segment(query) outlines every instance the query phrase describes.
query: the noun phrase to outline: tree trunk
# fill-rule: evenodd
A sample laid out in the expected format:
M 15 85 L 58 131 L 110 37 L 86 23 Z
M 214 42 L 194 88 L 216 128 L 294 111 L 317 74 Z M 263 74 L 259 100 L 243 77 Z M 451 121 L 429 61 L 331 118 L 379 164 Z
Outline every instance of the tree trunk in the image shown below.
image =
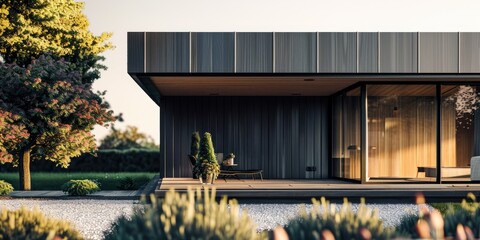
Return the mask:
M 19 160 L 19 179 L 20 181 L 19 186 L 20 190 L 28 191 L 31 190 L 31 185 L 30 164 L 30 157 L 31 149 L 26 149 L 28 150 L 24 150 L 21 154 L 21 158 Z

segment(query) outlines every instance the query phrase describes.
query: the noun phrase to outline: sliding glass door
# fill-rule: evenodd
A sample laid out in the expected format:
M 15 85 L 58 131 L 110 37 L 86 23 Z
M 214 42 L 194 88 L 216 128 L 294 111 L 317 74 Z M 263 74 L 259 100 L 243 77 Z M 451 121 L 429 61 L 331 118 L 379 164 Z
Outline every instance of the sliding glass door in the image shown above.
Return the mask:
M 361 131 L 360 118 L 361 114 L 360 103 L 360 88 L 356 88 L 352 90 L 334 97 L 333 99 L 332 118 L 332 126 L 333 130 L 332 141 L 332 175 L 335 177 L 354 180 L 360 180 L 361 160 Z
M 368 175 L 369 181 L 387 182 L 405 182 L 436 181 L 436 164 L 436 93 L 436 85 L 367 85 L 368 119 Z
M 480 87 L 469 85 L 442 85 L 441 91 L 442 93 L 442 108 L 441 120 L 442 124 L 441 143 L 442 166 L 441 173 L 442 181 L 446 182 L 455 181 L 463 181 L 480 180 L 480 142 L 480 113 L 479 106 L 480 100 L 479 93 Z

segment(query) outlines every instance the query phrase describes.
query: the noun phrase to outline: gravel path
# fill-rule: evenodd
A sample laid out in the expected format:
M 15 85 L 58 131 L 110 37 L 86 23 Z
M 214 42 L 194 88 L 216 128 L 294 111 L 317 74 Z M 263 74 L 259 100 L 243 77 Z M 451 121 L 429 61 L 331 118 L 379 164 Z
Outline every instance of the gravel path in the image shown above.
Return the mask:
M 16 200 L 0 200 L 0 208 L 5 207 L 9 209 L 16 209 L 22 206 L 24 206 L 31 209 L 36 206 L 47 215 L 59 219 L 63 219 L 69 221 L 74 224 L 77 229 L 88 239 L 103 239 L 103 231 L 107 230 L 115 219 L 123 214 L 132 214 L 132 207 L 135 201 L 129 200 L 46 200 L 14 199 Z
M 5 207 L 9 209 L 16 209 L 23 205 L 31 209 L 35 206 L 38 206 L 42 212 L 52 217 L 64 219 L 72 222 L 79 231 L 88 239 L 102 239 L 103 232 L 108 229 L 113 221 L 122 214 L 128 215 L 132 214 L 132 207 L 138 202 L 129 200 L 41 200 L 19 199 L 11 199 L 7 200 L 0 200 L 0 208 Z M 240 204 L 240 207 L 247 210 L 249 214 L 259 227 L 259 230 L 272 229 L 279 225 L 285 225 L 290 218 L 294 217 L 297 213 L 301 204 L 249 204 Z M 379 208 L 379 216 L 385 221 L 387 225 L 393 226 L 399 223 L 401 217 L 407 213 L 416 212 L 418 208 L 413 204 L 367 204 L 368 208 Z M 354 211 L 358 209 L 358 204 L 351 204 Z M 311 209 L 312 204 L 304 204 L 307 210 Z M 337 204 L 338 209 L 341 204 Z
M 285 225 L 288 221 L 290 219 L 296 216 L 303 204 L 241 204 L 240 207 L 247 210 L 249 214 L 257 224 L 260 230 L 271 229 L 278 225 Z M 389 226 L 394 226 L 399 224 L 402 217 L 403 216 L 410 213 L 417 213 L 419 208 L 414 204 L 367 204 L 367 207 L 378 210 L 379 217 Z M 357 212 L 359 204 L 352 204 L 352 209 Z M 312 204 L 304 204 L 307 211 L 308 211 L 312 208 Z M 341 204 L 336 204 L 337 209 L 341 208 Z

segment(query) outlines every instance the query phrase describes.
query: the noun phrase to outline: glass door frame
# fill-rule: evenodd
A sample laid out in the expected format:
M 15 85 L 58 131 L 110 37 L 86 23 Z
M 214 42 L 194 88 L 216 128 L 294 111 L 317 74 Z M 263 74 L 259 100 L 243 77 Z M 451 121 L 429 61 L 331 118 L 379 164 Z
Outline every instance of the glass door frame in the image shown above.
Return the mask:
M 435 141 L 436 145 L 435 147 L 436 157 L 436 176 L 435 181 L 430 183 L 442 184 L 442 174 L 441 170 L 442 164 L 442 158 L 441 154 L 442 150 L 442 142 L 441 137 L 442 131 L 441 127 L 442 123 L 441 115 L 442 117 L 442 85 L 457 85 L 455 86 L 465 85 L 480 86 L 480 82 L 458 81 L 413 81 L 416 78 L 412 78 L 412 81 L 360 81 L 332 95 L 332 97 L 341 95 L 353 89 L 360 87 L 361 93 L 360 93 L 361 133 L 361 162 L 360 181 L 357 180 L 345 179 L 350 181 L 362 183 L 369 183 L 370 181 L 368 174 L 368 126 L 368 92 L 367 85 L 430 85 L 435 86 L 435 105 L 436 137 Z M 333 157 L 331 152 L 330 157 L 330 163 L 333 164 Z M 381 182 L 376 181 L 376 183 L 393 183 L 387 181 Z M 333 141 L 332 135 L 336 133 L 332 131 L 330 139 Z M 427 182 L 408 182 L 411 183 L 429 183 Z M 464 183 L 472 183 L 468 181 Z M 333 114 L 331 117 L 333 121 Z

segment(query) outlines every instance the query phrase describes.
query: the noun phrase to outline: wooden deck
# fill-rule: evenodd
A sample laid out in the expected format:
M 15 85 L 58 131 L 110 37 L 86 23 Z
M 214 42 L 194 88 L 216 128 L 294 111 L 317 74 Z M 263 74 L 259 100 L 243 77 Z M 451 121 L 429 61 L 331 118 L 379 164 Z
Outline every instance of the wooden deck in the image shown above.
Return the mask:
M 323 196 L 331 198 L 341 198 L 345 197 L 356 198 L 360 197 L 373 198 L 397 198 L 412 199 L 417 193 L 421 192 L 428 198 L 447 198 L 451 199 L 464 198 L 470 192 L 474 193 L 477 197 L 480 195 L 480 183 L 464 184 L 437 184 L 431 183 L 413 184 L 409 183 L 389 184 L 372 183 L 366 184 L 353 183 L 339 180 L 264 180 L 265 181 L 246 179 L 227 179 L 227 183 L 222 179 L 218 179 L 214 185 L 206 185 L 217 189 L 217 196 L 226 195 L 230 197 L 241 198 L 304 198 L 319 197 Z M 180 192 L 184 192 L 190 187 L 195 188 L 202 187 L 198 180 L 187 178 L 164 178 L 159 180 L 159 185 L 154 193 L 159 197 L 163 197 L 166 192 L 172 188 Z

